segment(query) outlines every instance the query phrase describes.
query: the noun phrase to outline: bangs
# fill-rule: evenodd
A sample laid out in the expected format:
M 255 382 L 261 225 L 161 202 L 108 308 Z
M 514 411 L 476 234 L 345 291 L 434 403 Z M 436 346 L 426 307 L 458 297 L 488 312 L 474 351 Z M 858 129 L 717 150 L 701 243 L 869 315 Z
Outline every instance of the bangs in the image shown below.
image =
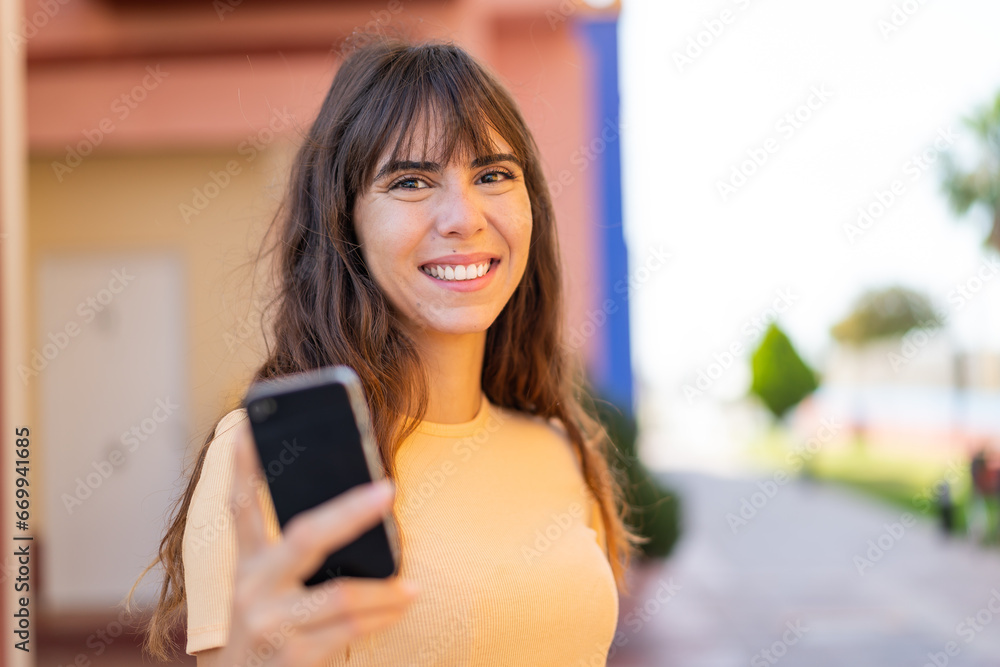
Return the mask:
M 448 45 L 409 48 L 402 53 L 390 54 L 370 82 L 367 93 L 345 135 L 349 155 L 355 157 L 348 166 L 349 191 L 360 195 L 368 191 L 381 159 L 390 162 L 408 160 L 446 164 L 455 159 L 471 161 L 476 158 L 500 152 L 491 138 L 491 129 L 510 145 L 512 154 L 524 165 L 528 157 L 527 134 L 513 101 L 499 83 L 467 55 Z

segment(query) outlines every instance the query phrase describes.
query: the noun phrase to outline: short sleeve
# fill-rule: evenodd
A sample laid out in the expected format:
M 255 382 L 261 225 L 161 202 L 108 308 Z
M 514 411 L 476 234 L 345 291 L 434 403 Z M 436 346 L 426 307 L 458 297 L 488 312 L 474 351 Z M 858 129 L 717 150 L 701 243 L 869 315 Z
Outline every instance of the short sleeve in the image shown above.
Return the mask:
M 182 546 L 187 612 L 187 639 L 186 652 L 191 655 L 197 652 L 225 645 L 229 631 L 237 554 L 237 541 L 233 518 L 229 510 L 234 474 L 235 426 L 247 416 L 244 409 L 229 412 L 219 423 L 205 457 L 200 476 L 189 505 Z M 280 532 L 272 502 L 266 484 L 258 486 L 258 498 L 269 538 L 274 540 Z

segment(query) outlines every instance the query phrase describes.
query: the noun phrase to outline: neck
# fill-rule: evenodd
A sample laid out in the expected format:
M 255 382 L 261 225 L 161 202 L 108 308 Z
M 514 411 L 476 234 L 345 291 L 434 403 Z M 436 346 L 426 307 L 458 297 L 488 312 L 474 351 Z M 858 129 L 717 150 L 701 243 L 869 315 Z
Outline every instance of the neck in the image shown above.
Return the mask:
M 417 345 L 426 368 L 429 382 L 429 402 L 425 420 L 438 423 L 460 423 L 471 421 L 476 415 L 481 404 L 482 385 L 481 379 L 486 336 L 484 332 L 455 335 L 451 334 L 427 333 L 418 339 Z

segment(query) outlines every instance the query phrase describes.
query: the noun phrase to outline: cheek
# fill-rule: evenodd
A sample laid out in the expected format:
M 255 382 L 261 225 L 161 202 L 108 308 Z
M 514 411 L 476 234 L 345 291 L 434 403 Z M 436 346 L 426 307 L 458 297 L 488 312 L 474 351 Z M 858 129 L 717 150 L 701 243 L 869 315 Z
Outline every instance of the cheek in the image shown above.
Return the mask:
M 414 253 L 419 239 L 406 231 L 408 227 L 403 220 L 386 217 L 379 219 L 379 223 L 369 228 L 365 244 L 363 249 L 369 269 L 373 276 L 387 294 L 399 294 L 412 289 L 415 274 L 419 272 Z
M 368 265 L 373 272 L 380 271 L 392 266 L 399 242 L 392 233 L 393 228 L 400 228 L 393 220 L 392 211 L 375 203 L 364 208 L 362 217 L 355 215 L 355 228 L 358 241 L 362 245 L 360 249 Z
M 521 257 L 521 261 L 525 263 L 530 246 L 533 225 L 530 204 L 525 197 L 524 204 L 517 207 L 509 213 L 507 219 L 511 221 L 507 232 L 508 240 L 512 252 L 518 253 Z
M 503 236 L 505 236 L 512 247 L 522 238 L 530 238 L 532 222 L 531 206 L 527 191 L 522 187 L 506 194 L 495 202 L 495 207 L 492 212 Z

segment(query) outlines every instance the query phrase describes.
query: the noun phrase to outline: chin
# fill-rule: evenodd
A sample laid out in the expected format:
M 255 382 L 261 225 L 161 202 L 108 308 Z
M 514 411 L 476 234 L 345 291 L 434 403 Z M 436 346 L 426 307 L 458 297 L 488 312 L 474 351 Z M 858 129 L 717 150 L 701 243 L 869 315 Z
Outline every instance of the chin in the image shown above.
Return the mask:
M 490 323 L 484 323 L 480 325 L 465 323 L 457 323 L 453 324 L 439 323 L 428 324 L 428 328 L 442 334 L 459 335 L 482 333 L 488 329 Z
M 461 317 L 457 315 L 453 317 L 445 317 L 441 316 L 423 320 L 420 328 L 425 331 L 432 331 L 441 334 L 459 335 L 485 332 L 497 317 Z

